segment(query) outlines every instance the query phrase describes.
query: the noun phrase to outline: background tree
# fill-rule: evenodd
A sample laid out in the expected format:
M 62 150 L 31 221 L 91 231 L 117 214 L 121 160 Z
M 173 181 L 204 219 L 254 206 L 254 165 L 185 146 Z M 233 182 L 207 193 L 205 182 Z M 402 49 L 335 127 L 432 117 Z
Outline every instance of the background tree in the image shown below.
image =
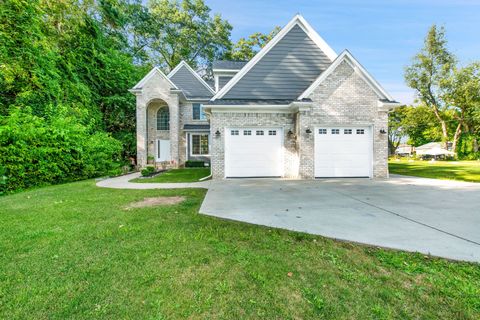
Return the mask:
M 254 33 L 247 38 L 240 38 L 233 46 L 227 57 L 233 60 L 244 60 L 246 61 L 252 59 L 260 49 L 264 47 L 281 29 L 278 25 L 269 33 L 265 34 L 258 32 Z
M 463 68 L 455 69 L 451 77 L 445 81 L 446 91 L 444 95 L 445 101 L 455 109 L 454 117 L 457 123 L 452 143 L 452 149 L 455 151 L 463 131 L 470 136 L 472 145 L 472 152 L 478 152 L 478 142 L 477 138 L 480 132 L 478 119 L 477 115 L 480 109 L 480 63 L 473 63 Z
M 406 106 L 402 106 L 397 108 L 393 111 L 389 113 L 388 125 L 389 129 L 388 134 L 388 140 L 389 154 L 392 155 L 394 154 L 401 142 L 407 135 L 405 130 L 408 107 Z
M 447 111 L 450 107 L 443 99 L 445 92 L 446 80 L 452 75 L 455 65 L 455 57 L 446 49 L 447 42 L 445 38 L 445 31 L 443 27 L 439 28 L 434 24 L 430 29 L 424 42 L 424 46 L 418 54 L 414 57 L 412 65 L 407 67 L 405 73 L 405 78 L 407 83 L 411 88 L 415 89 L 418 100 L 424 105 L 432 110 L 441 127 L 442 133 L 442 140 L 445 146 L 450 137 L 447 115 Z
M 232 26 L 218 14 L 211 16 L 209 7 L 201 0 L 184 0 L 179 2 L 167 0 L 153 0 L 149 3 L 150 25 L 147 32 L 142 35 L 145 48 L 151 59 L 152 63 L 162 67 L 168 71 L 172 69 L 180 62 L 184 60 L 194 67 L 200 66 L 205 67 L 211 66 L 213 60 L 221 58 L 230 49 L 231 43 L 229 38 Z

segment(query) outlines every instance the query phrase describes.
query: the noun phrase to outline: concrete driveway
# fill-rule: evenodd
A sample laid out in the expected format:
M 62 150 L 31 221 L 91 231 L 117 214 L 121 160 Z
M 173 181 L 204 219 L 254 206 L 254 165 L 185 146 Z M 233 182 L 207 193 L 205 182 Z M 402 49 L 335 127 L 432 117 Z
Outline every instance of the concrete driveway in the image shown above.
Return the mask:
M 454 259 L 480 262 L 480 184 L 409 177 L 394 176 L 387 180 L 377 181 L 366 179 L 339 179 L 306 181 L 271 179 L 243 179 L 212 182 L 199 213 L 223 218 L 320 235 L 333 238 L 391 248 L 413 251 Z

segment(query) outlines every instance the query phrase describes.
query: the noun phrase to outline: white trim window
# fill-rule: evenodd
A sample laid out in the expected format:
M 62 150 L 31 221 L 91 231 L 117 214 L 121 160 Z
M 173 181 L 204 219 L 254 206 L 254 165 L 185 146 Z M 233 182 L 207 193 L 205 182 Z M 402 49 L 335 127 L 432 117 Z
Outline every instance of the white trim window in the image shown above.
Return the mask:
M 170 118 L 169 109 L 165 107 L 162 107 L 157 111 L 156 116 L 156 129 L 159 130 L 163 130 L 165 131 L 170 129 Z
M 190 137 L 190 155 L 193 156 L 205 156 L 209 155 L 209 135 L 207 134 L 191 134 Z
M 206 114 L 205 113 L 203 104 L 197 103 L 193 103 L 192 106 L 192 116 L 193 120 L 207 120 Z

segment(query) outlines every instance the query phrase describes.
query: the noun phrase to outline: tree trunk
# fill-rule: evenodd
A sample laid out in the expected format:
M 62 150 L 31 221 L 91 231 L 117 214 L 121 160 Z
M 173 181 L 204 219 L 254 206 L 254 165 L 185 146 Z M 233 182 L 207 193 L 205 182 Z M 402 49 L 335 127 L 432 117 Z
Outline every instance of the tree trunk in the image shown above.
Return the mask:
M 442 118 L 438 109 L 436 106 L 432 106 L 434 107 L 432 108 L 436 117 L 440 123 L 441 124 L 442 132 L 442 143 L 444 148 L 447 149 L 448 135 L 448 130 L 446 121 L 443 119 Z
M 452 148 L 452 152 L 456 153 L 457 144 L 461 133 L 462 131 L 462 127 L 463 123 L 461 122 L 459 122 L 455 131 L 455 133 L 453 139 Z
M 473 146 L 473 152 L 476 153 L 479 151 L 479 146 L 478 141 L 476 137 L 474 137 L 472 142 Z

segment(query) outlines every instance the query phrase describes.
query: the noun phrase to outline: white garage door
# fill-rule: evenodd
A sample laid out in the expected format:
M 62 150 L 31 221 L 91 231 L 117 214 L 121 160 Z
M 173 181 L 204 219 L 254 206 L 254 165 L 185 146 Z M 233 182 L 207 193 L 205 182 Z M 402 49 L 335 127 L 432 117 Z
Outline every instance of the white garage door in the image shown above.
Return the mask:
M 282 148 L 283 142 L 282 130 L 278 128 L 229 128 L 225 130 L 225 173 L 226 177 L 279 177 L 283 175 L 283 152 Z
M 370 177 L 372 168 L 372 138 L 371 127 L 365 127 L 320 127 L 315 129 L 315 177 Z

